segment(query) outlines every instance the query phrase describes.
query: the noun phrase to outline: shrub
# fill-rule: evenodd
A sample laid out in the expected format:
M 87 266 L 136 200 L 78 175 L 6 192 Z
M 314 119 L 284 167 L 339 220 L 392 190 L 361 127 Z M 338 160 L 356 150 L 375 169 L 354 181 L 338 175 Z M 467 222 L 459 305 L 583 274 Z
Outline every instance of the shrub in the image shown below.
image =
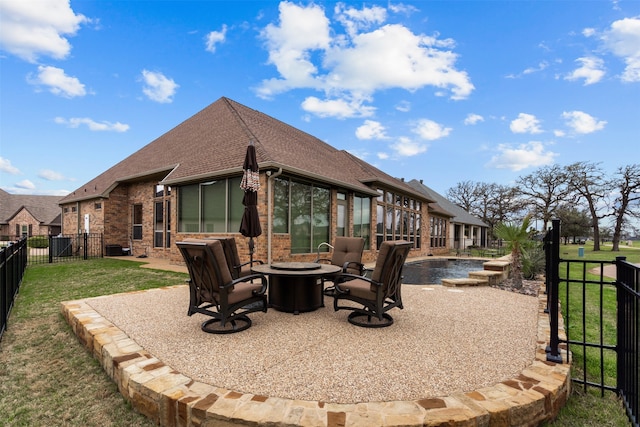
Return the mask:
M 522 263 L 522 269 L 523 277 L 528 280 L 532 280 L 544 272 L 545 264 L 545 255 L 543 245 L 537 242 L 532 241 L 523 252 Z
M 48 248 L 49 244 L 49 240 L 47 236 L 33 236 L 29 238 L 27 243 L 28 247 L 33 248 Z

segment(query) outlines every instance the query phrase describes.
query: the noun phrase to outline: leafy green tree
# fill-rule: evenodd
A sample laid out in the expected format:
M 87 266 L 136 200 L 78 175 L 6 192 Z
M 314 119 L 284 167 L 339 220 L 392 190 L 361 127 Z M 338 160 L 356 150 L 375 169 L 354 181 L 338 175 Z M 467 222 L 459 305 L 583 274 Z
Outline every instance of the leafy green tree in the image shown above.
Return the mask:
M 513 222 L 504 223 L 500 223 L 495 227 L 494 231 L 497 237 L 507 242 L 508 247 L 511 252 L 511 274 L 514 287 L 518 289 L 522 288 L 523 282 L 522 262 L 523 254 L 529 238 L 530 217 L 526 216 L 520 225 Z

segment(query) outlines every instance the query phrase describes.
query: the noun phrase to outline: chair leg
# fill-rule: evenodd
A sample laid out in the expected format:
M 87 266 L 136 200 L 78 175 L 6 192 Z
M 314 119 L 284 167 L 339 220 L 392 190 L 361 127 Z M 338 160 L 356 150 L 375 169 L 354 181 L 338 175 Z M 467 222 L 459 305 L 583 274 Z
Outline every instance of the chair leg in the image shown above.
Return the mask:
M 371 328 L 379 328 L 391 326 L 394 322 L 392 317 L 388 313 L 383 313 L 381 319 L 369 312 L 355 311 L 349 314 L 348 319 L 349 323 L 353 324 L 357 326 Z
M 220 318 L 212 318 L 202 323 L 201 328 L 204 332 L 215 334 L 226 334 L 239 332 L 248 329 L 252 323 L 248 317 L 244 315 L 239 315 L 227 320 L 223 325 Z

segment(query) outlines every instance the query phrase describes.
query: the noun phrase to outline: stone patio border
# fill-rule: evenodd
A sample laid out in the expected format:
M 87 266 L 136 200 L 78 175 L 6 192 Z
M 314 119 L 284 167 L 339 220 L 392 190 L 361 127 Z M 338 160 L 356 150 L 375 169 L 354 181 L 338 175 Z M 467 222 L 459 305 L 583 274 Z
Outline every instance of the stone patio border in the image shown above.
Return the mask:
M 141 347 L 121 330 L 94 310 L 83 300 L 63 302 L 61 306 L 62 313 L 81 343 L 100 363 L 126 400 L 139 412 L 160 426 L 251 426 L 266 425 L 311 427 L 428 426 L 536 426 L 557 416 L 558 412 L 568 399 L 570 391 L 570 365 L 547 362 L 545 349 L 550 337 L 549 319 L 546 313 L 547 297 L 541 288 L 539 297 L 537 350 L 533 362 L 516 377 L 485 388 L 443 397 L 432 397 L 411 401 L 368 402 L 345 404 L 295 400 L 241 393 L 195 381 L 168 366 Z M 561 339 L 565 339 L 563 320 L 559 319 Z M 496 363 L 508 355 L 496 354 Z M 141 292 L 159 292 L 165 287 Z M 567 360 L 566 350 L 562 349 L 563 360 Z

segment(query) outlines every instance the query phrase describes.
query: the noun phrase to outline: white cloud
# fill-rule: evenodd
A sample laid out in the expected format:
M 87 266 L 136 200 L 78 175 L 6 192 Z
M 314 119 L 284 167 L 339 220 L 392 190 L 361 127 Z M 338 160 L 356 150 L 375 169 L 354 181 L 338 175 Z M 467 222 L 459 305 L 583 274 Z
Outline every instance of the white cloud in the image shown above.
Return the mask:
M 213 53 L 215 52 L 217 44 L 223 43 L 226 37 L 227 27 L 225 24 L 220 31 L 212 31 L 205 36 L 206 46 L 206 51 Z
M 422 138 L 428 140 L 436 140 L 448 136 L 453 128 L 447 128 L 436 122 L 428 119 L 421 119 L 413 129 L 413 132 L 417 134 Z
M 16 183 L 15 185 L 17 188 L 29 190 L 35 189 L 36 187 L 34 183 L 27 179 L 21 181 Z
M 380 160 L 385 160 L 389 158 L 389 154 L 384 152 L 379 152 L 378 151 L 377 156 Z
M 107 121 L 97 122 L 92 119 L 88 118 L 72 118 L 66 119 L 61 117 L 57 117 L 54 119 L 55 123 L 66 125 L 70 128 L 77 128 L 82 125 L 86 125 L 90 131 L 103 131 L 126 132 L 130 127 L 129 125 L 125 124 L 119 122 L 113 123 Z
M 554 136 L 559 137 L 563 137 L 565 136 L 565 132 L 562 130 L 557 129 L 553 131 Z
M 42 54 L 56 59 L 64 59 L 70 54 L 71 46 L 66 37 L 74 36 L 82 24 L 90 20 L 80 14 L 75 14 L 71 8 L 69 0 L 28 1 L 22 0 L 1 0 L 0 5 L 0 48 L 25 60 L 34 63 Z
M 147 71 L 146 69 L 142 71 L 142 78 L 144 83 L 143 92 L 149 99 L 161 103 L 171 103 L 179 85 L 175 83 L 173 79 L 168 78 L 160 72 Z
M 369 120 L 365 120 L 364 124 L 358 127 L 355 133 L 357 138 L 361 140 L 379 139 L 383 139 L 387 138 L 385 132 L 385 128 L 380 122 Z
M 484 120 L 483 116 L 473 113 L 469 113 L 471 114 L 468 114 L 464 121 L 465 126 L 466 125 L 474 125 L 480 122 L 484 121 Z
M 68 98 L 71 98 L 86 95 L 85 85 L 80 82 L 78 78 L 69 76 L 66 75 L 63 69 L 51 66 L 38 66 L 38 75 L 34 77 L 29 76 L 28 81 L 31 84 L 48 86 L 50 92 L 56 95 Z
M 605 74 L 604 62 L 602 59 L 595 57 L 582 57 L 575 60 L 575 62 L 581 63 L 581 66 L 565 76 L 565 80 L 572 80 L 584 79 L 584 86 L 599 82 L 603 78 Z
M 346 98 L 351 103 L 369 101 L 375 92 L 390 88 L 398 88 L 413 91 L 432 85 L 440 92 L 448 92 L 452 99 L 465 99 L 475 89 L 467 73 L 456 69 L 455 65 L 458 55 L 452 52 L 453 40 L 415 34 L 405 26 L 394 24 L 382 25 L 387 13 L 379 6 L 368 8 L 356 9 L 342 5 L 338 6 L 336 22 L 342 24 L 346 31 L 342 34 L 339 28 L 332 26 L 322 7 L 314 4 L 305 7 L 288 2 L 280 2 L 279 23 L 266 25 L 261 34 L 269 52 L 269 63 L 274 65 L 279 73 L 278 77 L 263 81 L 257 89 L 258 96 L 266 98 L 297 88 L 310 88 L 324 92 L 329 99 Z
M 391 147 L 398 155 L 406 157 L 413 156 L 427 151 L 427 146 L 414 141 L 406 137 L 399 137 L 397 142 L 391 145 Z
M 286 2 L 281 2 L 279 6 L 280 16 L 280 26 L 270 24 L 261 32 L 262 36 L 266 41 L 269 52 L 269 63 L 275 65 L 282 78 L 263 81 L 262 87 L 258 91 L 261 96 L 266 97 L 298 87 L 319 87 L 313 76 L 318 71 L 310 59 L 312 51 L 320 49 L 328 49 L 330 45 L 329 22 L 320 6 L 312 5 L 305 8 Z
M 533 115 L 525 113 L 519 113 L 518 118 L 513 120 L 510 125 L 510 128 L 513 133 L 526 133 L 535 134 L 543 132 L 540 128 L 540 121 Z
M 60 173 L 52 170 L 47 169 L 43 169 L 38 173 L 38 177 L 39 177 L 48 181 L 59 181 L 67 179 Z
M 4 172 L 8 173 L 12 175 L 16 175 L 20 174 L 20 170 L 12 165 L 10 160 L 2 157 L 0 157 L 0 172 Z
M 537 67 L 530 67 L 524 70 L 522 74 L 530 74 L 542 71 L 548 67 L 548 62 L 544 61 L 543 61 L 539 63 Z
M 498 154 L 491 159 L 487 166 L 499 169 L 508 169 L 514 171 L 519 171 L 531 167 L 539 167 L 553 163 L 554 159 L 558 154 L 549 151 L 545 151 L 544 143 L 536 141 L 532 141 L 527 143 L 518 145 L 517 147 L 513 147 L 509 144 L 500 144 L 497 148 Z
M 359 117 L 370 117 L 375 111 L 375 107 L 362 105 L 362 101 L 349 101 L 345 99 L 322 100 L 316 97 L 311 96 L 306 98 L 303 102 L 302 105 L 303 110 L 314 114 L 320 117 L 335 117 L 341 119 Z
M 408 101 L 401 101 L 396 105 L 395 109 L 401 112 L 409 112 L 411 109 L 411 103 Z
M 373 25 L 385 22 L 386 18 L 386 9 L 380 6 L 364 7 L 361 10 L 350 7 L 346 7 L 345 3 L 338 3 L 334 10 L 337 20 L 343 25 L 350 36 L 356 35 L 358 31 L 371 28 Z
M 613 22 L 610 29 L 602 37 L 606 47 L 615 55 L 623 59 L 626 65 L 624 72 L 621 76 L 621 80 L 625 82 L 640 82 L 640 18 L 624 18 Z
M 604 129 L 607 122 L 605 121 L 598 121 L 597 119 L 590 115 L 581 111 L 573 111 L 569 112 L 563 112 L 562 116 L 566 121 L 567 126 L 571 128 L 575 132 L 581 134 L 587 134 Z

